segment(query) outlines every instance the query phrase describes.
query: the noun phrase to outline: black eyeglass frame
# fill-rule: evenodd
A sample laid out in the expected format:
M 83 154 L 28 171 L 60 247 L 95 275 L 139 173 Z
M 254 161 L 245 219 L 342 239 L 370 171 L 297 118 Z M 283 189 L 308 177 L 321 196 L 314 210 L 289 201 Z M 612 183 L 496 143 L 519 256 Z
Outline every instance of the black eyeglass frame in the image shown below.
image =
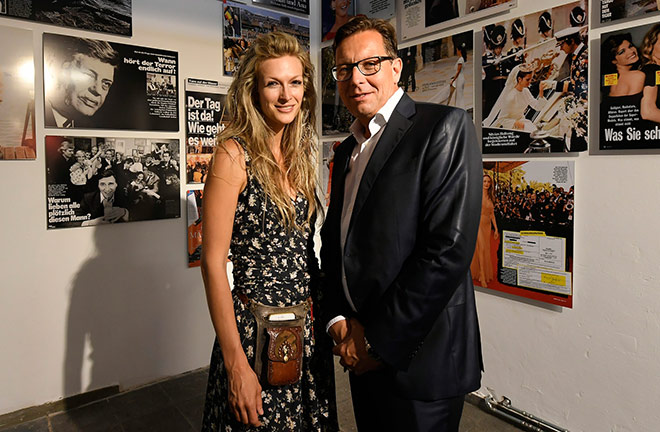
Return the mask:
M 360 60 L 356 62 L 352 63 L 348 63 L 340 65 L 342 67 L 350 67 L 350 72 L 345 80 L 339 80 L 337 74 L 339 68 L 335 65 L 332 69 L 332 75 L 336 82 L 344 82 L 349 80 L 352 76 L 354 68 L 358 69 L 362 75 L 367 76 L 375 75 L 381 70 L 381 66 L 382 62 L 387 60 L 391 61 L 395 59 L 395 57 L 389 56 L 372 56 Z M 361 69 L 359 65 L 368 60 L 377 60 L 377 70 L 371 73 L 366 73 Z

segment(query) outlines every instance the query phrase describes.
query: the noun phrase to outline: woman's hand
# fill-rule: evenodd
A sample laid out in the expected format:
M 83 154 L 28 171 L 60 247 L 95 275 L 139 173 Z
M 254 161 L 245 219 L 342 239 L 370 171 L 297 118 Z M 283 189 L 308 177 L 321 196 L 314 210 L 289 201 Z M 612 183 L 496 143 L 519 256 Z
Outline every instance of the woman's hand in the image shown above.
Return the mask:
M 228 395 L 229 404 L 238 421 L 253 426 L 261 426 L 258 415 L 263 415 L 263 411 L 261 393 L 261 387 L 256 375 L 247 363 L 243 366 L 237 367 L 227 371 L 229 384 Z

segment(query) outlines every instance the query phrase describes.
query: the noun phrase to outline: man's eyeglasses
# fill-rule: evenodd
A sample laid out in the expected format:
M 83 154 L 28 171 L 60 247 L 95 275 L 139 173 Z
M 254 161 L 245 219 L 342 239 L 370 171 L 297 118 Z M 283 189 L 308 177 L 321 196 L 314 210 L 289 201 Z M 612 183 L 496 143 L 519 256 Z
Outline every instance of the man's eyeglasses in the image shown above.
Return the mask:
M 388 60 L 393 60 L 395 57 L 387 56 L 376 56 L 372 57 L 366 58 L 354 63 L 343 64 L 332 68 L 332 74 L 335 80 L 339 82 L 343 82 L 349 80 L 351 77 L 355 67 L 365 76 L 374 75 L 380 71 L 382 62 Z

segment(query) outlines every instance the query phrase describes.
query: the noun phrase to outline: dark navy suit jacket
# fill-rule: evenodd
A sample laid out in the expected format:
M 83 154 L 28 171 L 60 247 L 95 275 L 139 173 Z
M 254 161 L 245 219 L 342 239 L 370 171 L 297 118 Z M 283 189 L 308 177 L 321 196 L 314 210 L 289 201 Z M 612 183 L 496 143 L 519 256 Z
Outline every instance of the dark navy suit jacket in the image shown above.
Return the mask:
M 368 163 L 360 183 L 349 227 L 343 257 L 341 252 L 340 229 L 345 177 L 349 159 L 356 142 L 352 135 L 338 147 L 335 153 L 330 204 L 321 234 L 322 282 L 324 323 L 336 315 L 353 316 L 364 325 L 366 337 L 387 366 L 397 393 L 405 399 L 432 400 L 463 395 L 479 388 L 482 367 L 481 346 L 473 286 L 469 269 L 475 246 L 480 216 L 483 181 L 481 155 L 472 121 L 465 111 L 441 105 L 417 103 L 404 94 L 394 111 Z M 344 263 L 348 289 L 358 313 L 352 311 L 344 295 L 341 277 L 342 259 Z

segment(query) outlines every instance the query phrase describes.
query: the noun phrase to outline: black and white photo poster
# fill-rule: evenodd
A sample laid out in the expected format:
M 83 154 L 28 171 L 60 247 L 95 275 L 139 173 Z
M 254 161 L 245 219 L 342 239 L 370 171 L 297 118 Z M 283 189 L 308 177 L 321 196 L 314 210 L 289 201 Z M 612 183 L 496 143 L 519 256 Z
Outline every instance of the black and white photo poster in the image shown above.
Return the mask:
M 44 115 L 46 127 L 61 128 L 110 129 L 132 130 L 179 131 L 178 96 L 178 53 L 152 48 L 47 33 L 43 35 L 44 57 Z
M 600 12 L 600 19 L 601 23 L 609 22 L 631 17 L 642 17 L 656 15 L 660 8 L 660 0 L 599 0 Z
M 0 0 L 0 15 L 77 29 L 128 36 L 132 36 L 132 0 L 68 0 L 64 1 L 28 0 Z
M 117 138 L 100 137 L 45 136 L 47 192 L 47 228 L 53 229 L 180 217 L 180 192 L 179 141 L 175 139 Z

